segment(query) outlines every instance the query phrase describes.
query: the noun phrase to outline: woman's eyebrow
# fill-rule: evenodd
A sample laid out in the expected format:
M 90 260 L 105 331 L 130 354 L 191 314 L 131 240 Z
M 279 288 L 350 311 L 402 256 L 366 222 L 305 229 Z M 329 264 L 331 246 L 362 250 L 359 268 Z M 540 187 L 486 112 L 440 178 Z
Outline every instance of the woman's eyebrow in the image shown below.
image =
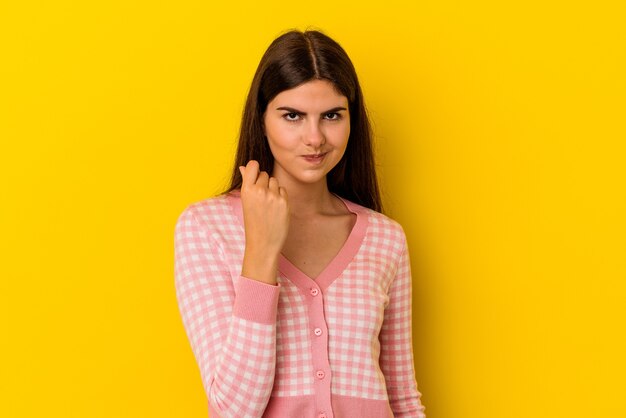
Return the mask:
M 291 107 L 284 106 L 276 108 L 276 110 L 285 110 L 290 112 L 297 113 L 302 115 L 306 115 L 306 113 Z M 336 112 L 343 110 L 348 110 L 344 107 L 339 106 L 327 110 L 323 112 L 322 113 L 322 114 Z

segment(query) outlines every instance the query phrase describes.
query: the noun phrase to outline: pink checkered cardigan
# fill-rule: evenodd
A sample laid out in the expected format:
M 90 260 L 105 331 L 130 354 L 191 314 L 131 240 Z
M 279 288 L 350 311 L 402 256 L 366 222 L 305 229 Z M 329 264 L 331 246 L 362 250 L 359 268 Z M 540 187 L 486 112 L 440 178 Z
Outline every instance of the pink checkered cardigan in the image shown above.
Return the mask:
M 348 209 L 357 215 L 356 223 L 341 250 L 317 278 L 311 279 L 281 254 L 276 285 L 267 284 L 241 275 L 245 238 L 240 192 L 236 191 L 190 204 L 178 218 L 175 229 L 175 290 L 183 324 L 198 366 L 208 401 L 208 411 L 211 418 L 242 418 L 253 417 L 276 418 L 351 418 L 426 417 L 415 377 L 413 356 L 411 318 L 412 300 L 411 271 L 406 237 L 401 225 L 385 215 L 340 197 Z

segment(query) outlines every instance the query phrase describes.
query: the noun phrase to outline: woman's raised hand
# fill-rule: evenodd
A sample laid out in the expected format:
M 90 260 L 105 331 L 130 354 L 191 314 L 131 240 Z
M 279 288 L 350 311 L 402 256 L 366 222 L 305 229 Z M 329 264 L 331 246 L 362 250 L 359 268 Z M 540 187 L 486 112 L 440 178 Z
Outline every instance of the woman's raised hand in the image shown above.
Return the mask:
M 240 165 L 239 169 L 242 175 L 241 197 L 244 220 L 246 243 L 242 275 L 269 283 L 276 283 L 276 270 L 278 262 L 278 257 L 287 238 L 290 217 L 287 192 L 284 188 L 279 186 L 278 181 L 275 177 L 270 177 L 268 173 L 264 171 L 259 172 L 259 163 L 255 160 L 250 160 L 245 167 Z

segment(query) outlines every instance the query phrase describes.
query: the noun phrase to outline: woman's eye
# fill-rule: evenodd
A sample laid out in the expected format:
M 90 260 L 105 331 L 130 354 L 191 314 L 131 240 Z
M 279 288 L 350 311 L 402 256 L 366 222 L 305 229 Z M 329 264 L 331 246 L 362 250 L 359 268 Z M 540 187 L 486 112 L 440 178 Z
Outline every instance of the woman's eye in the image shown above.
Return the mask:
M 298 120 L 299 114 L 294 112 L 292 112 L 284 115 L 285 119 L 289 121 L 294 121 Z
M 340 114 L 335 112 L 330 112 L 332 113 L 327 113 L 326 115 L 329 120 L 337 120 L 341 118 L 341 116 Z

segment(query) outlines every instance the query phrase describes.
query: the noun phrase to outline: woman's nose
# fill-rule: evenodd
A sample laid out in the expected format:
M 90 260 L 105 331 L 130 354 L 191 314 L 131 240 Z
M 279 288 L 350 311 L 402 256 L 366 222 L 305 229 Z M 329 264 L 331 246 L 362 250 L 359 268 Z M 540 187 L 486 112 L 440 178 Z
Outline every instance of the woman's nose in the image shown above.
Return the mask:
M 325 143 L 325 138 L 324 133 L 321 128 L 318 122 L 312 121 L 306 128 L 304 135 L 304 139 L 306 144 L 312 147 L 316 147 Z

